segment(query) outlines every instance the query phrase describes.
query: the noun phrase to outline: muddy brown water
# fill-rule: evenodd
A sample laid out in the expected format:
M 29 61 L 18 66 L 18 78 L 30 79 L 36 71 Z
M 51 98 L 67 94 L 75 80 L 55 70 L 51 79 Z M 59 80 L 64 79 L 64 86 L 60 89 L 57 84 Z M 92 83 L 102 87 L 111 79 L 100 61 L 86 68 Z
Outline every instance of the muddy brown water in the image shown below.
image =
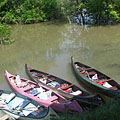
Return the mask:
M 71 68 L 70 60 L 71 56 L 75 56 L 78 60 L 97 69 L 111 77 L 120 83 L 120 25 L 110 26 L 83 27 L 78 25 L 73 24 L 55 23 L 57 24 L 39 23 L 40 24 L 20 25 L 12 25 L 11 38 L 15 40 L 14 44 L 8 45 L 0 45 L 0 89 L 12 90 L 4 76 L 4 70 L 8 70 L 11 74 L 18 74 L 22 77 L 29 78 L 25 71 L 25 63 L 39 70 L 50 73 L 57 76 L 67 80 L 79 86 L 81 86 L 75 77 L 73 72 Z

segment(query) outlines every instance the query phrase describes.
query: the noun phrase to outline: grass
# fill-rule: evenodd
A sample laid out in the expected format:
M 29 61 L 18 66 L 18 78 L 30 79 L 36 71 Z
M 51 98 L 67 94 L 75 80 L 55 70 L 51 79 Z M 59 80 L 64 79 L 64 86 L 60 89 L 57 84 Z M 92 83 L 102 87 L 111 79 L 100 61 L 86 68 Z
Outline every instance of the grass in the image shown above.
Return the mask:
M 82 115 L 78 115 L 70 114 L 72 115 L 65 114 L 60 116 L 54 119 L 57 120 L 120 120 L 119 116 L 120 112 L 120 100 L 113 101 L 113 100 L 111 101 L 107 101 L 105 105 L 102 105 L 95 109 L 96 110 L 90 111 L 85 111 Z

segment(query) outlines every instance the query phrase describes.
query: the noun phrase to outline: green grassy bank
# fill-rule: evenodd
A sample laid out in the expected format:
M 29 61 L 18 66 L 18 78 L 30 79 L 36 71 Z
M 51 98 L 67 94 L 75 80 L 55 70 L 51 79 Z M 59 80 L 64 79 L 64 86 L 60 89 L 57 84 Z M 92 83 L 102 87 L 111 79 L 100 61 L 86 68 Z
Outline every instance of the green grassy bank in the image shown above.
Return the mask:
M 102 105 L 95 109 L 91 111 L 86 111 L 80 115 L 70 114 L 71 115 L 65 114 L 60 116 L 60 117 L 54 119 L 57 120 L 119 120 L 120 118 L 119 119 L 120 111 L 120 100 L 115 100 L 117 101 L 107 101 L 105 105 Z

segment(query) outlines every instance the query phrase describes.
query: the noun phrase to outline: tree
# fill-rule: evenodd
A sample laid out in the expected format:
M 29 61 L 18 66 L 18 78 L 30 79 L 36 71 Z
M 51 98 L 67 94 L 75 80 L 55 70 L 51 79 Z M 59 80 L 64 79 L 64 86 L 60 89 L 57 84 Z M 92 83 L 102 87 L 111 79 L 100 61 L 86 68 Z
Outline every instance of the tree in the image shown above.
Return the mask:
M 66 0 L 65 7 L 64 7 L 65 9 L 64 10 L 66 14 L 70 16 L 71 14 L 73 17 L 77 16 L 81 16 L 83 23 L 84 25 L 87 22 L 85 17 L 86 17 L 87 14 L 87 18 L 92 19 L 94 24 L 100 25 L 101 24 L 110 24 L 120 22 L 120 0 Z

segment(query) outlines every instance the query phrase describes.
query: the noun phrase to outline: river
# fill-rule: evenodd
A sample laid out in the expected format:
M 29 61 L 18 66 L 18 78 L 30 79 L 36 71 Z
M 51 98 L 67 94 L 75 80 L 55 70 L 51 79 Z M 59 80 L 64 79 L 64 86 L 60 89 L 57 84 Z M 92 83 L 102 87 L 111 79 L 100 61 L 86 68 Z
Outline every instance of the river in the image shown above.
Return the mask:
M 11 90 L 10 86 L 4 76 L 4 70 L 8 70 L 11 74 L 19 74 L 21 77 L 28 78 L 28 77 L 25 71 L 25 63 L 39 70 L 50 73 L 57 76 L 72 82 L 77 85 L 80 86 L 75 77 L 71 68 L 70 60 L 71 56 L 75 56 L 78 60 L 97 69 L 111 77 L 120 83 L 120 25 L 110 26 L 103 26 L 87 27 L 89 26 L 84 27 L 77 25 L 73 24 L 57 23 L 54 24 L 50 23 L 37 23 L 39 24 L 17 25 L 12 25 L 11 38 L 15 40 L 14 44 L 6 45 L 0 45 L 0 88 L 3 89 Z

